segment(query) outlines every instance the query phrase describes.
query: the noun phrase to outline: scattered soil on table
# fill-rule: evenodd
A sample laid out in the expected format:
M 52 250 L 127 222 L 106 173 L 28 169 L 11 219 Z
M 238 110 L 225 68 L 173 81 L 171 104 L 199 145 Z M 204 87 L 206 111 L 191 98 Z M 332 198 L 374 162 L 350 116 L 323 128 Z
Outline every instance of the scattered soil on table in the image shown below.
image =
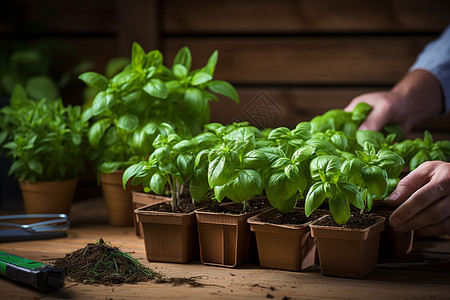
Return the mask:
M 255 211 L 271 207 L 269 202 L 266 197 L 255 197 L 247 201 L 247 208 L 245 211 L 243 210 L 244 206 L 242 203 L 232 203 L 224 205 L 220 205 L 216 204 L 208 207 L 202 211 L 217 213 L 221 213 L 238 215 L 241 214 Z
M 318 211 L 313 212 L 309 217 L 306 216 L 303 210 L 295 209 L 285 214 L 277 211 L 272 214 L 262 215 L 259 219 L 259 221 L 273 224 L 282 225 L 301 225 L 315 220 L 319 218 L 325 214 Z
M 345 224 L 343 225 L 336 223 L 332 216 L 328 216 L 316 222 L 315 225 L 323 226 L 336 227 L 340 227 L 352 229 L 363 229 L 371 226 L 379 221 L 379 217 L 371 215 L 355 213 L 351 213 L 349 221 Z
M 88 244 L 86 247 L 77 250 L 68 254 L 63 258 L 59 258 L 55 260 L 55 265 L 63 269 L 67 276 L 73 280 L 81 283 L 90 284 L 107 284 L 134 283 L 152 280 L 155 276 L 152 270 L 142 264 L 137 260 L 132 258 L 129 253 L 121 251 L 119 247 L 114 247 L 100 238 L 97 242 Z
M 113 247 L 101 238 L 94 243 L 90 243 L 85 247 L 72 252 L 68 254 L 63 258 L 58 258 L 54 260 L 54 265 L 61 268 L 70 279 L 85 284 L 102 284 L 106 285 L 144 282 L 151 281 L 161 284 L 171 284 L 175 286 L 182 285 L 189 285 L 195 287 L 200 287 L 205 286 L 192 278 L 168 278 L 161 274 L 155 272 L 132 257 L 130 253 L 121 251 L 119 247 Z

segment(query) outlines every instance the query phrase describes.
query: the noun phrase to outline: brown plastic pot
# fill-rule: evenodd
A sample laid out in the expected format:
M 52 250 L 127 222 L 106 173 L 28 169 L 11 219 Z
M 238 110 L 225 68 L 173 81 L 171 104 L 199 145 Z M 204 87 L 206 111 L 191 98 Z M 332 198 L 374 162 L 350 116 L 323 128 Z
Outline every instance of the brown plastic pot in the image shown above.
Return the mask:
M 375 270 L 377 262 L 380 233 L 384 228 L 385 217 L 377 216 L 380 220 L 370 227 L 363 229 L 353 229 L 315 225 L 321 218 L 309 225 L 311 229 L 311 235 L 315 238 L 318 249 L 320 265 L 322 274 L 331 276 L 353 278 L 362 278 Z
M 20 187 L 22 191 L 23 201 L 24 199 L 25 210 L 27 214 L 69 214 L 71 205 L 76 187 L 78 182 L 78 178 L 64 181 L 45 182 L 41 182 L 19 181 Z
M 145 206 L 156 204 L 166 201 L 170 201 L 169 197 L 160 196 L 152 193 L 146 193 L 138 191 L 132 191 L 132 201 L 133 211 L 136 211 L 136 209 L 141 208 Z M 135 233 L 137 237 L 143 238 L 142 224 L 141 223 L 137 221 L 137 216 L 135 213 L 133 218 Z
M 387 219 L 385 229 L 385 230 L 381 232 L 380 239 L 380 246 L 379 253 L 380 257 L 384 257 L 397 258 L 409 253 L 412 251 L 413 244 L 414 238 L 414 232 L 410 231 L 403 233 L 399 233 L 395 232 L 391 226 L 389 225 Z
M 141 186 L 133 186 L 129 181 L 127 184 L 125 189 L 123 188 L 122 181 L 123 170 L 118 170 L 112 173 L 101 173 L 101 183 L 103 195 L 105 201 L 108 214 L 109 224 L 116 226 L 132 226 L 134 217 L 131 191 L 143 190 Z
M 200 250 L 200 257 L 203 264 L 227 267 L 235 267 L 240 265 L 248 259 L 249 254 L 251 233 L 250 226 L 247 222 L 247 219 L 261 212 L 261 210 L 237 215 L 220 213 L 209 212 L 199 208 L 196 212 Z M 241 205 L 235 203 L 225 204 L 226 205 Z
M 146 252 L 146 256 L 149 261 L 184 263 L 186 263 L 199 258 L 199 245 L 195 212 L 185 214 L 181 213 L 155 212 L 147 210 L 151 205 L 134 210 L 138 220 L 142 225 Z
M 381 232 L 380 239 L 379 253 L 379 257 L 392 258 L 397 258 L 411 252 L 413 245 L 414 235 L 413 231 L 402 233 L 396 233 L 393 229 L 389 224 L 388 220 L 390 216 L 391 212 L 375 212 L 374 215 L 378 215 L 385 218 L 385 229 Z
M 269 217 L 278 211 L 275 209 L 271 209 L 252 217 L 247 220 L 250 225 L 250 229 L 255 232 L 257 244 L 259 259 L 261 267 L 294 271 L 300 271 L 309 267 L 315 263 L 316 255 L 316 245 L 314 239 L 311 235 L 309 225 L 311 222 L 299 225 L 280 225 L 262 222 L 260 218 Z

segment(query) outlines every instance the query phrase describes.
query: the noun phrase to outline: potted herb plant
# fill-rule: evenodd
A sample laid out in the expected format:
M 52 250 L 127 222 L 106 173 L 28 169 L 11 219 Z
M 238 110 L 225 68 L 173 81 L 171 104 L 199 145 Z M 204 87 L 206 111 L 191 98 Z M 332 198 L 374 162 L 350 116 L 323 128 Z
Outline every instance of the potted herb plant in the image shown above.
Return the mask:
M 194 161 L 204 139 L 198 137 L 191 139 L 182 139 L 168 123 L 162 123 L 160 133 L 156 138 L 153 144 L 155 151 L 150 155 L 149 159 L 133 165 L 126 169 L 123 176 L 123 185 L 130 181 L 133 185 L 142 184 L 145 193 L 153 192 L 158 195 L 163 195 L 165 199 L 157 204 L 145 206 L 135 210 L 137 220 L 141 223 L 146 250 L 147 259 L 151 261 L 157 261 L 185 263 L 198 258 L 198 239 L 196 219 L 194 210 L 201 205 L 202 201 L 209 200 L 207 182 L 201 178 L 206 179 L 206 170 L 200 169 L 194 172 Z M 192 187 L 187 192 L 185 187 Z
M 232 267 L 238 266 L 247 260 L 250 248 L 251 233 L 247 219 L 269 206 L 265 198 L 257 198 L 263 194 L 263 175 L 262 171 L 269 161 L 266 155 L 256 148 L 256 137 L 261 135 L 260 131 L 246 122 L 223 126 L 219 124 L 210 124 L 206 127 L 217 136 L 218 140 L 214 146 L 199 153 L 197 157 L 197 166 L 208 165 L 208 184 L 214 191 L 214 199 L 220 203 L 225 199 L 232 202 L 211 209 L 207 208 L 196 210 L 199 237 L 201 261 L 205 264 Z
M 110 195 L 119 195 L 117 188 L 121 186 L 121 179 L 124 169 L 148 157 L 154 150 L 152 144 L 158 134 L 159 123 L 166 122 L 172 125 L 180 136 L 186 138 L 201 132 L 203 124 L 207 122 L 209 117 L 209 101 L 218 99 L 212 92 L 224 95 L 237 102 L 239 101 L 238 95 L 234 88 L 227 82 L 213 79 L 213 75 L 217 61 L 218 55 L 217 50 L 212 54 L 205 67 L 195 70 L 191 70 L 192 60 L 190 50 L 185 46 L 177 53 L 171 69 L 163 65 L 163 56 L 157 49 L 147 53 L 135 42 L 132 48 L 131 63 L 120 72 L 109 79 L 102 75 L 94 72 L 83 73 L 80 77 L 87 85 L 98 90 L 91 107 L 85 111 L 86 117 L 90 119 L 92 124 L 88 133 L 89 141 L 94 150 L 92 158 L 96 163 L 101 174 L 102 181 L 115 182 L 116 192 L 110 193 L 104 190 L 104 195 L 107 202 Z M 127 214 L 130 224 L 132 221 L 130 186 L 127 190 L 122 192 L 124 206 L 122 210 Z
M 30 100 L 22 87 L 17 85 L 12 94 L 9 106 L 3 107 L 0 111 L 1 117 L 0 125 L 1 129 L 0 138 L 0 144 L 6 152 L 6 156 L 13 161 L 9 173 L 19 180 L 27 213 L 63 213 L 68 214 L 78 178 L 78 173 L 84 166 L 84 155 L 86 148 L 85 138 L 88 124 L 81 116 L 81 108 L 77 106 L 64 106 L 61 99 L 50 101 L 44 99 L 40 101 Z

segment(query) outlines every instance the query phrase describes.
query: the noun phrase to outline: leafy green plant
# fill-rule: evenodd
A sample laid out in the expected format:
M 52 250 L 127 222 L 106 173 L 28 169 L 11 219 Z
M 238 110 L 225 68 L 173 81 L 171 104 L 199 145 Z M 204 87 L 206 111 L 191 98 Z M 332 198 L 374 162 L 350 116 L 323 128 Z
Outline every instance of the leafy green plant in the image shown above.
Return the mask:
M 190 50 L 185 46 L 177 53 L 171 69 L 163 65 L 163 56 L 157 49 L 146 53 L 139 44 L 133 43 L 131 63 L 110 79 L 100 74 L 93 72 L 84 73 L 79 78 L 89 86 L 99 90 L 94 99 L 91 107 L 85 111 L 85 117 L 92 120 L 92 125 L 88 134 L 90 143 L 97 154 L 93 159 L 98 163 L 99 169 L 107 173 L 119 169 L 124 169 L 144 158 L 154 151 L 153 142 L 158 134 L 157 129 L 162 122 L 168 122 L 182 138 L 189 138 L 201 132 L 202 127 L 209 120 L 209 101 L 218 100 L 214 93 L 225 95 L 238 103 L 239 98 L 235 89 L 228 82 L 212 79 L 218 56 L 217 50 L 212 54 L 205 67 L 195 70 L 191 70 L 192 60 Z
M 8 172 L 21 180 L 40 181 L 58 181 L 76 178 L 79 172 L 84 166 L 84 153 L 86 149 L 86 136 L 88 124 L 81 117 L 81 108 L 77 106 L 64 106 L 61 99 L 50 101 L 45 100 L 35 101 L 28 98 L 24 89 L 19 84 L 14 90 L 10 100 L 10 105 L 3 107 L 0 111 L 0 144 L 6 152 L 6 156 L 10 158 L 13 162 Z
M 248 126 L 248 122 L 244 122 L 225 126 L 216 126 L 214 131 L 221 140 L 220 142 L 210 149 L 201 154 L 208 154 L 208 181 L 209 185 L 214 191 L 215 199 L 220 203 L 225 197 L 237 203 L 243 203 L 243 211 L 246 211 L 247 205 L 247 200 L 263 193 L 263 177 L 262 170 L 269 162 L 267 157 L 264 152 L 256 148 L 256 138 L 261 136 L 260 132 L 256 127 Z
M 206 195 L 208 191 L 201 187 L 202 177 L 206 178 L 206 171 L 194 169 L 195 158 L 199 151 L 201 142 L 199 138 L 190 140 L 182 139 L 175 131 L 173 127 L 166 123 L 162 123 L 159 129 L 161 133 L 157 136 L 153 144 L 155 150 L 150 156 L 148 160 L 141 161 L 128 167 L 123 174 L 123 184 L 124 188 L 130 178 L 133 185 L 142 184 L 145 192 L 153 192 L 159 195 L 163 194 L 171 197 L 173 210 L 177 207 L 182 199 L 183 191 L 185 187 L 192 187 L 190 191 L 194 201 L 199 202 L 207 199 Z M 195 184 L 190 185 L 191 181 Z

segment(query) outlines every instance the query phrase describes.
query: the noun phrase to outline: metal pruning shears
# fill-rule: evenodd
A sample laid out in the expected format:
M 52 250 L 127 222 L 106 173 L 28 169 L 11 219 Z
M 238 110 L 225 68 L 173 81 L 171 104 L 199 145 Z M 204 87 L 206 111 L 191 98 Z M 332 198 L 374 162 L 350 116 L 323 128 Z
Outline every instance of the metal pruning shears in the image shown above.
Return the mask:
M 70 223 L 66 214 L 25 214 L 21 215 L 14 215 L 0 216 L 0 227 L 10 227 L 7 229 L 0 229 L 0 242 L 8 242 L 17 241 L 34 240 L 58 238 L 67 236 L 67 230 L 70 226 Z M 6 222 L 13 220 L 19 221 L 23 219 L 25 221 L 28 219 L 36 219 L 34 218 L 45 219 L 49 219 L 28 224 L 20 224 L 20 222 Z

